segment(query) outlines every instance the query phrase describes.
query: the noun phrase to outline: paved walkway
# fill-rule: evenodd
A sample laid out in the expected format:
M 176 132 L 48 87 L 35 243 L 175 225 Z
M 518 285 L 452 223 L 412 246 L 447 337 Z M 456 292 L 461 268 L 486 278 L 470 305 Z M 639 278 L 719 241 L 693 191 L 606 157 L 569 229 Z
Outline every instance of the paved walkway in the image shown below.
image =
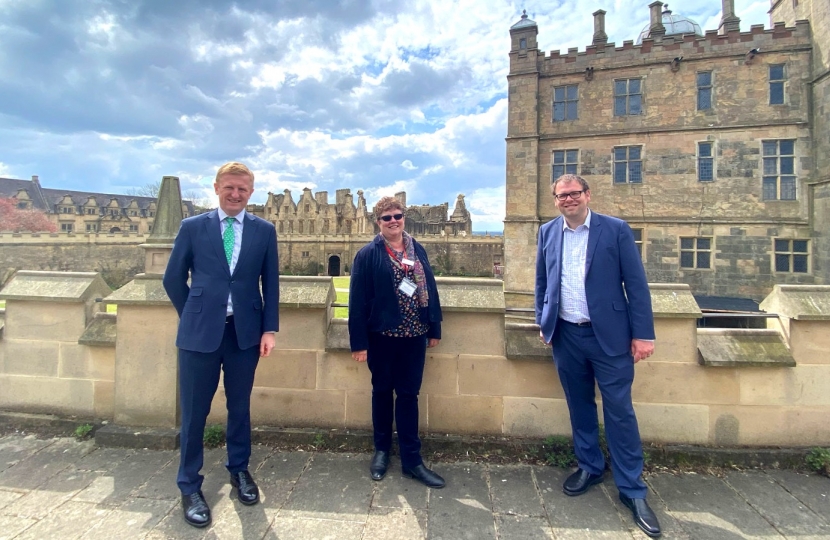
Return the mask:
M 399 539 L 459 540 L 512 539 L 646 539 L 633 523 L 629 513 L 619 502 L 609 475 L 604 484 L 575 499 L 562 495 L 561 484 L 568 471 L 542 466 L 441 463 L 434 466 L 449 481 L 446 489 L 431 491 L 401 476 L 397 459 L 383 482 L 372 482 L 366 474 L 370 455 L 275 451 L 263 446 L 255 447 L 251 467 L 264 495 L 261 504 L 247 508 L 231 497 L 221 449 L 207 451 L 204 493 L 213 510 L 213 525 L 200 531 L 183 523 L 174 481 L 177 458 L 176 452 L 103 448 L 65 438 L 45 439 L 12 435 L 0 438 L 0 539 L 185 539 L 208 538 L 307 540 L 338 539 L 370 540 Z M 664 526 L 664 539 L 830 539 L 830 478 L 779 470 L 730 472 L 723 476 L 662 472 L 649 475 L 650 500 Z

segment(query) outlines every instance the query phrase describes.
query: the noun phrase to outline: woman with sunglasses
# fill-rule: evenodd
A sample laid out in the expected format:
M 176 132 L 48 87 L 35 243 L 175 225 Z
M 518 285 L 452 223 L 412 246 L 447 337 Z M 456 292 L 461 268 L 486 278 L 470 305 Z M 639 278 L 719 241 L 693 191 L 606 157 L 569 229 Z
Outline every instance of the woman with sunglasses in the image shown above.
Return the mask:
M 442 314 L 435 279 L 424 248 L 404 230 L 404 209 L 400 201 L 392 197 L 384 197 L 373 207 L 380 233 L 356 254 L 351 273 L 348 322 L 352 357 L 359 362 L 367 361 L 372 377 L 372 412 L 375 452 L 370 465 L 371 479 L 378 481 L 384 477 L 388 469 L 394 419 L 397 428 L 403 476 L 415 479 L 432 488 L 443 488 L 445 483 L 442 477 L 425 467 L 420 453 L 421 443 L 418 434 L 418 396 L 422 382 L 426 350 L 437 345 L 441 337 Z

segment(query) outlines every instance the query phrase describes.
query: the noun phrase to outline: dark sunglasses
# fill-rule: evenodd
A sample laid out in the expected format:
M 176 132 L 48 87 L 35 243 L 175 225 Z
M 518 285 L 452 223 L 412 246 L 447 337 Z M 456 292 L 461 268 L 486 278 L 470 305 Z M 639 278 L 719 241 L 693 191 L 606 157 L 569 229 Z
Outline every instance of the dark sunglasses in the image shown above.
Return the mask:
M 404 213 L 396 213 L 398 214 L 390 215 L 386 215 L 380 216 L 380 219 L 386 222 L 392 221 L 393 217 L 396 221 L 400 221 L 404 217 Z

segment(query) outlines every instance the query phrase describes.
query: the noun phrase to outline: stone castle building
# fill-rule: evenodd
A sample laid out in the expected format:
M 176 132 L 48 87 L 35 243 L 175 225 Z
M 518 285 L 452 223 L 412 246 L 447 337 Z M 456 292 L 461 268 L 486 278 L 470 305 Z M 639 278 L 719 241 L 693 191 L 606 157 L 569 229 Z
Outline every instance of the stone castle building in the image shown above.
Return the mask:
M 818 284 L 830 282 L 830 6 L 826 0 L 772 0 L 770 30 L 758 24 L 742 32 L 731 0 L 723 0 L 723 15 L 719 28 L 702 32 L 700 26 L 657 1 L 650 4 L 650 21 L 637 40 L 624 41 L 621 47 L 607 41 L 604 10 L 594 12 L 594 41 L 581 53 L 576 47 L 547 54 L 537 48 L 538 25 L 524 15 L 511 29 L 505 223 L 505 287 L 509 306 L 532 306 L 537 232 L 540 225 L 559 215 L 550 192 L 551 181 L 563 173 L 578 173 L 591 184 L 592 209 L 625 219 L 633 227 L 650 282 L 686 282 L 695 294 L 761 299 L 777 284 Z
M 38 176 L 32 176 L 31 180 L 0 178 L 0 197 L 16 199 L 18 208 L 25 209 L 35 209 L 43 211 L 57 227 L 58 231 L 69 233 L 131 233 L 150 234 L 157 209 L 157 198 L 151 197 L 121 195 L 47 188 L 41 186 Z M 182 201 L 182 210 L 184 217 L 195 215 L 195 209 L 191 201 Z
M 265 205 L 248 205 L 248 211 L 273 223 L 278 232 L 281 270 L 285 273 L 312 275 L 325 274 L 336 276 L 349 272 L 349 266 L 358 250 L 379 232 L 375 219 L 362 191 L 357 191 L 357 202 L 349 189 L 336 190 L 334 203 L 330 203 L 326 190 L 314 193 L 307 187 L 296 201 L 288 189 L 281 194 L 269 193 Z M 445 275 L 493 276 L 494 269 L 504 262 L 502 237 L 472 236 L 472 220 L 462 195 L 458 195 L 454 209 L 450 215 L 448 202 L 438 205 L 407 205 L 405 191 L 394 194 L 406 209 L 406 230 L 418 239 L 424 246 L 436 271 Z

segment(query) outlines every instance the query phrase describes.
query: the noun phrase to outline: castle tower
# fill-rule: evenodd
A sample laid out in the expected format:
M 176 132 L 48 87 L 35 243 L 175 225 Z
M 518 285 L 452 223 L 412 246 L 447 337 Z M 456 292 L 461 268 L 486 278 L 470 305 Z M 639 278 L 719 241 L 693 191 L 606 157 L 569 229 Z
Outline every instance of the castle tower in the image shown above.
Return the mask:
M 523 12 L 521 19 L 510 28 L 511 44 L 510 56 L 508 122 L 508 131 L 506 141 L 507 162 L 506 179 L 506 207 L 504 227 L 505 245 L 505 276 L 504 280 L 505 300 L 508 307 L 532 307 L 535 264 L 535 247 L 539 224 L 538 203 L 540 192 L 547 189 L 547 182 L 539 182 L 539 135 L 537 97 L 539 89 L 539 80 L 537 39 L 538 25 Z

